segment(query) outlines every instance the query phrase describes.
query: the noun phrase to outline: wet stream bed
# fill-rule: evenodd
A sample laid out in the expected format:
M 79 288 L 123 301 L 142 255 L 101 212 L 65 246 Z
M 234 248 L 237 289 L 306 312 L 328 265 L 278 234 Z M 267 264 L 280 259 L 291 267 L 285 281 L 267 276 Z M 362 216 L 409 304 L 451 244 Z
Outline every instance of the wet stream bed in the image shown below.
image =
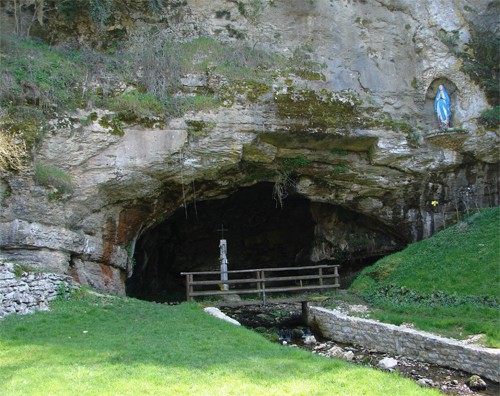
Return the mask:
M 350 361 L 355 364 L 360 364 L 365 366 L 399 372 L 403 376 L 410 378 L 422 386 L 433 387 L 448 395 L 479 395 L 500 395 L 500 385 L 483 378 L 487 386 L 485 390 L 472 389 L 465 384 L 472 374 L 457 370 L 417 361 L 405 356 L 397 356 L 368 349 L 360 346 L 341 344 L 325 338 L 303 323 L 301 313 L 301 304 L 285 303 L 284 304 L 250 305 L 235 307 L 221 307 L 222 311 L 227 315 L 237 320 L 244 326 L 262 334 L 271 341 L 278 342 L 287 347 L 297 347 L 328 358 L 338 358 Z

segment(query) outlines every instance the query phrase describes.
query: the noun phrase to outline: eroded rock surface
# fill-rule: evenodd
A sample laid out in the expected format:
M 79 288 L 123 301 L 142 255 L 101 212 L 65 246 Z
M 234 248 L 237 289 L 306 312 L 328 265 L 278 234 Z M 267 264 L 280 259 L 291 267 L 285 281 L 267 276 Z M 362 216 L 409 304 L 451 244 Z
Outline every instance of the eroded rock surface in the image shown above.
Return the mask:
M 278 75 L 256 94 L 242 94 L 214 74 L 182 76 L 184 94 L 204 88 L 235 93 L 218 108 L 203 112 L 192 112 L 148 126 L 134 122 L 124 125 L 122 137 L 101 121 L 111 113 L 104 109 L 79 110 L 77 114 L 56 119 L 36 155 L 37 162 L 63 170 L 72 178 L 73 192 L 51 200 L 51 188 L 36 186 L 30 173 L 1 175 L 0 257 L 72 275 L 82 283 L 104 290 L 125 293 L 125 279 L 132 274 L 136 242 L 147 230 L 167 220 L 178 209 L 200 201 L 228 198 L 241 188 L 265 182 L 278 186 L 278 204 L 286 204 L 286 194 L 298 194 L 312 201 L 311 212 L 316 226 L 308 258 L 311 262 L 362 259 L 386 254 L 451 224 L 460 214 L 476 208 L 498 205 L 498 134 L 478 126 L 477 118 L 488 107 L 483 92 L 460 68 L 460 61 L 439 37 L 453 35 L 459 47 L 468 43 L 472 26 L 492 24 L 488 11 L 489 1 L 427 1 L 262 1 L 259 9 L 248 4 L 244 14 L 233 1 L 195 1 L 173 7 L 170 3 L 164 20 L 158 14 L 147 22 L 146 2 L 127 2 L 116 12 L 114 26 L 100 35 L 85 18 L 75 20 L 75 33 L 60 29 L 60 20 L 54 19 L 46 28 L 61 42 L 71 38 L 85 42 L 121 30 L 130 36 L 151 28 L 151 21 L 171 40 L 209 36 L 228 43 L 241 40 L 255 47 L 291 56 L 296 50 L 323 66 L 320 79 Z M 438 131 L 432 107 L 436 83 L 449 82 L 453 115 L 451 131 Z M 80 122 L 95 113 L 90 124 Z M 356 214 L 347 219 L 345 213 Z

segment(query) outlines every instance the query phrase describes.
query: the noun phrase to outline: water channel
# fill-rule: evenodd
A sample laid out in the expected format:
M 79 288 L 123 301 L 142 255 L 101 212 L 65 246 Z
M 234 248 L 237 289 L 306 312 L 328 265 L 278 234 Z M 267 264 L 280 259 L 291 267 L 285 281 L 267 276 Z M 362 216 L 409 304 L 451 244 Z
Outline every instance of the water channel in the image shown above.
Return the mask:
M 237 320 L 244 326 L 260 333 L 272 342 L 278 342 L 287 347 L 300 348 L 327 358 L 335 357 L 351 361 L 352 363 L 380 369 L 379 362 L 385 358 L 391 358 L 397 360 L 397 365 L 392 369 L 424 386 L 432 387 L 438 389 L 445 394 L 461 396 L 469 395 L 482 395 L 495 396 L 500 394 L 500 385 L 483 378 L 487 385 L 487 389 L 482 391 L 472 390 L 465 384 L 471 374 L 462 371 L 439 366 L 414 360 L 410 357 L 390 355 L 354 345 L 341 344 L 325 338 L 317 331 L 302 322 L 301 303 L 281 303 L 279 304 L 270 304 L 250 305 L 235 307 L 224 306 L 220 309 L 227 315 Z

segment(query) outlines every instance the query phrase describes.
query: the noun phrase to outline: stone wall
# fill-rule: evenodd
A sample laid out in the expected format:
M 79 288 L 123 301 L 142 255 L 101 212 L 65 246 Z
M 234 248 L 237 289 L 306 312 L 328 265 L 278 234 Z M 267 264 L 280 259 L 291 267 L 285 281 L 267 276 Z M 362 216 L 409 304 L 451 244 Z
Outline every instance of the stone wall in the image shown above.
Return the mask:
M 35 310 L 48 310 L 48 302 L 56 298 L 62 291 L 67 292 L 76 287 L 71 277 L 63 275 L 47 273 L 32 273 L 24 272 L 17 278 L 14 265 L 10 263 L 0 262 L 0 318 L 12 313 L 25 314 L 33 312 Z
M 496 382 L 500 381 L 500 349 L 491 349 L 465 344 L 459 341 L 444 338 L 428 333 L 394 325 L 386 324 L 371 320 L 347 316 L 339 312 L 317 307 L 310 307 L 309 318 L 311 324 L 315 324 L 324 336 L 339 342 L 351 343 L 380 351 L 406 356 L 422 361 L 461 370 L 482 376 Z

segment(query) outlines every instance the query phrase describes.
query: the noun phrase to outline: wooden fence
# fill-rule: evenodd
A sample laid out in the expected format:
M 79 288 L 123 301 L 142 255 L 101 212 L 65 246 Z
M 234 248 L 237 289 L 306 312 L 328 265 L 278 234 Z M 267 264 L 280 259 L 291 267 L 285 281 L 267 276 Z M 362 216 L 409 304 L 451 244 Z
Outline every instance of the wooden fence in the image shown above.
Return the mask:
M 216 296 L 248 294 L 257 294 L 265 304 L 268 293 L 306 292 L 310 291 L 339 288 L 339 282 L 338 265 L 316 265 L 312 266 L 277 268 L 269 268 L 227 271 L 229 279 L 225 281 L 220 280 L 221 271 L 189 272 L 180 273 L 186 276 L 186 295 L 187 301 L 192 301 L 193 297 Z

